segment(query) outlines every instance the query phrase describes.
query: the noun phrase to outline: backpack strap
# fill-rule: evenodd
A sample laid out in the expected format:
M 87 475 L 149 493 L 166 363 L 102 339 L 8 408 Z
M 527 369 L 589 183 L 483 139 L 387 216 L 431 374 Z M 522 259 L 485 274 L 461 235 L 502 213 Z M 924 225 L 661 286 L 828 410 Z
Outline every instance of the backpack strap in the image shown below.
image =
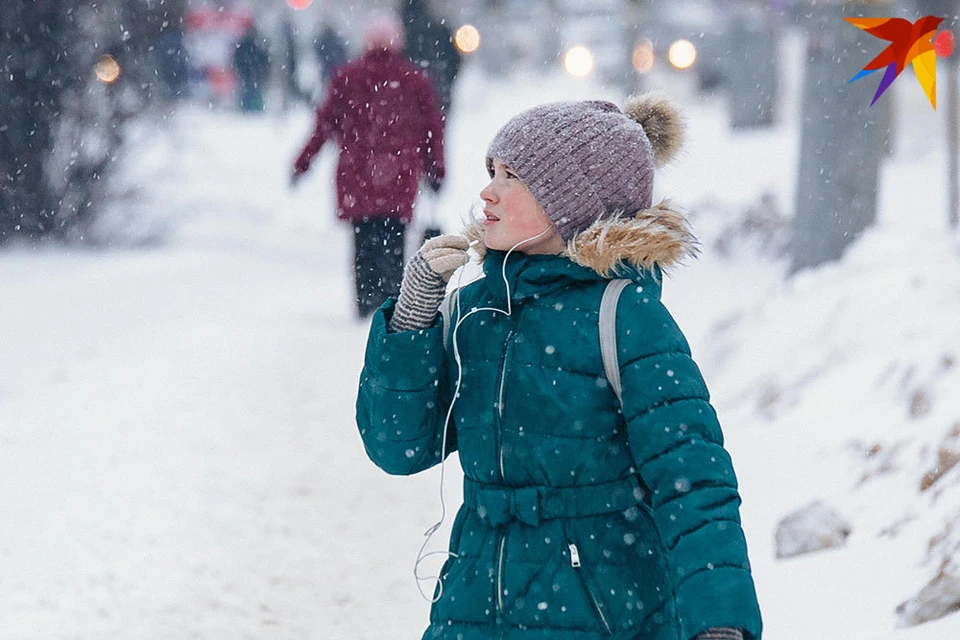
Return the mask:
M 599 309 L 599 329 L 601 353 L 605 372 L 609 384 L 619 400 L 622 408 L 622 396 L 617 347 L 616 322 L 616 310 L 621 293 L 632 282 L 627 279 L 613 279 L 606 285 Z
M 608 282 L 603 293 L 599 310 L 599 333 L 601 352 L 605 374 L 612 389 L 616 395 L 622 407 L 622 397 L 617 348 L 616 325 L 616 310 L 619 299 L 623 291 L 632 281 L 628 279 L 613 279 Z M 445 297 L 440 306 L 440 311 L 444 327 L 444 342 L 445 348 L 449 349 L 450 327 L 453 310 L 453 294 Z

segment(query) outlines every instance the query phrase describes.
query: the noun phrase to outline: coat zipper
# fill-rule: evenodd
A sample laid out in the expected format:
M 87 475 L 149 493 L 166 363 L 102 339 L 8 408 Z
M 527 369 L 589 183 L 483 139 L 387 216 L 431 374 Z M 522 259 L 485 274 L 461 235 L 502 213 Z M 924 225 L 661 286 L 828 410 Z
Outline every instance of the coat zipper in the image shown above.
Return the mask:
M 502 420 L 503 414 L 503 396 L 506 368 L 510 345 L 510 341 L 513 335 L 512 329 L 507 336 L 507 344 L 505 349 L 501 367 L 499 388 L 498 395 L 498 414 L 500 419 Z
M 503 599 L 503 584 L 502 579 L 504 559 L 504 550 L 506 539 L 506 534 L 502 534 L 500 537 L 497 562 L 497 570 L 496 587 L 497 591 L 496 598 L 499 614 L 502 615 L 504 610 Z
M 581 573 L 580 578 L 583 585 L 608 635 L 612 635 L 613 633 L 601 606 L 593 590 L 588 583 L 588 579 Z M 568 547 L 570 554 L 571 566 L 576 569 L 581 569 L 581 562 L 578 549 L 575 543 L 570 543 Z
M 506 337 L 498 383 L 498 392 L 497 407 L 498 417 L 496 435 L 498 467 L 501 482 L 505 480 L 505 474 L 502 443 L 503 439 L 502 419 L 503 417 L 503 396 L 505 381 L 506 370 L 511 342 L 515 332 L 512 328 L 508 333 Z
M 511 327 L 505 339 L 501 367 L 497 384 L 498 393 L 497 400 L 497 427 L 495 433 L 497 450 L 498 468 L 501 482 L 505 482 L 505 469 L 503 453 L 503 424 L 504 404 L 503 400 L 507 365 L 514 336 L 517 334 L 516 330 L 524 309 L 523 305 L 518 304 L 510 319 Z
M 498 382 L 497 411 L 497 425 L 495 433 L 499 475 L 501 483 L 505 481 L 505 473 L 503 451 L 503 426 L 502 422 L 503 416 L 503 396 L 507 366 L 510 348 L 515 332 L 511 327 L 506 336 Z M 506 538 L 506 533 L 501 533 L 498 547 L 496 586 L 496 604 L 499 618 L 504 612 L 503 593 L 503 583 L 504 553 Z

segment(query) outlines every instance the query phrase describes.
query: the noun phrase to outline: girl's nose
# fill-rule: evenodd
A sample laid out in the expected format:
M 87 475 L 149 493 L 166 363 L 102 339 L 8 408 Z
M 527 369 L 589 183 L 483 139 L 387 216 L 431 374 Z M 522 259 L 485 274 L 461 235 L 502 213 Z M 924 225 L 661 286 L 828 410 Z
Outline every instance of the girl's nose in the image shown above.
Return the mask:
M 492 187 L 493 182 L 491 180 L 480 192 L 480 196 L 484 201 L 492 203 L 496 201 L 496 196 L 495 192 Z

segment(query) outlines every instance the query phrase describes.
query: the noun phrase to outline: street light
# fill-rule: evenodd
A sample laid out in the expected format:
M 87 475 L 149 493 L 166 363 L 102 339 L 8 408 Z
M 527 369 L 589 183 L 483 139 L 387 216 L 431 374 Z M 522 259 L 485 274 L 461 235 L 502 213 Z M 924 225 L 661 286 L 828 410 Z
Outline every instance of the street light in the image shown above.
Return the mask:
M 635 47 L 632 54 L 632 63 L 635 70 L 639 73 L 643 74 L 647 73 L 653 68 L 655 61 L 655 55 L 654 46 L 651 40 L 644 38 Z
M 568 50 L 564 57 L 563 64 L 564 68 L 570 75 L 580 78 L 587 76 L 592 71 L 594 63 L 592 54 L 585 46 L 577 45 Z
M 302 10 L 306 9 L 311 6 L 313 0 L 286 0 L 288 5 L 295 10 Z
M 672 43 L 668 52 L 668 60 L 674 67 L 680 70 L 684 70 L 692 67 L 696 59 L 697 55 L 696 47 L 690 41 L 681 39 Z
M 107 84 L 115 82 L 120 77 L 120 66 L 113 56 L 108 54 L 103 54 L 94 65 L 94 72 L 98 80 Z
M 934 50 L 939 57 L 947 58 L 953 53 L 955 42 L 954 34 L 948 30 L 943 30 L 935 38 L 933 42 Z
M 454 38 L 455 45 L 460 52 L 469 54 L 475 52 L 478 48 L 480 44 L 480 34 L 477 28 L 469 24 L 465 24 L 457 29 Z

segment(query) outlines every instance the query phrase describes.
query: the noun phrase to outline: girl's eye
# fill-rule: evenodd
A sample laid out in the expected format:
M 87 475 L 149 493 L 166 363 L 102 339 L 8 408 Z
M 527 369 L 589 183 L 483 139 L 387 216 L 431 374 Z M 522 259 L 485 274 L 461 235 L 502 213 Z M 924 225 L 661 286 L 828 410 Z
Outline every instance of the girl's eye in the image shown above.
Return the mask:
M 512 172 L 508 171 L 505 171 L 506 176 L 507 178 L 516 179 L 517 177 L 517 175 Z

